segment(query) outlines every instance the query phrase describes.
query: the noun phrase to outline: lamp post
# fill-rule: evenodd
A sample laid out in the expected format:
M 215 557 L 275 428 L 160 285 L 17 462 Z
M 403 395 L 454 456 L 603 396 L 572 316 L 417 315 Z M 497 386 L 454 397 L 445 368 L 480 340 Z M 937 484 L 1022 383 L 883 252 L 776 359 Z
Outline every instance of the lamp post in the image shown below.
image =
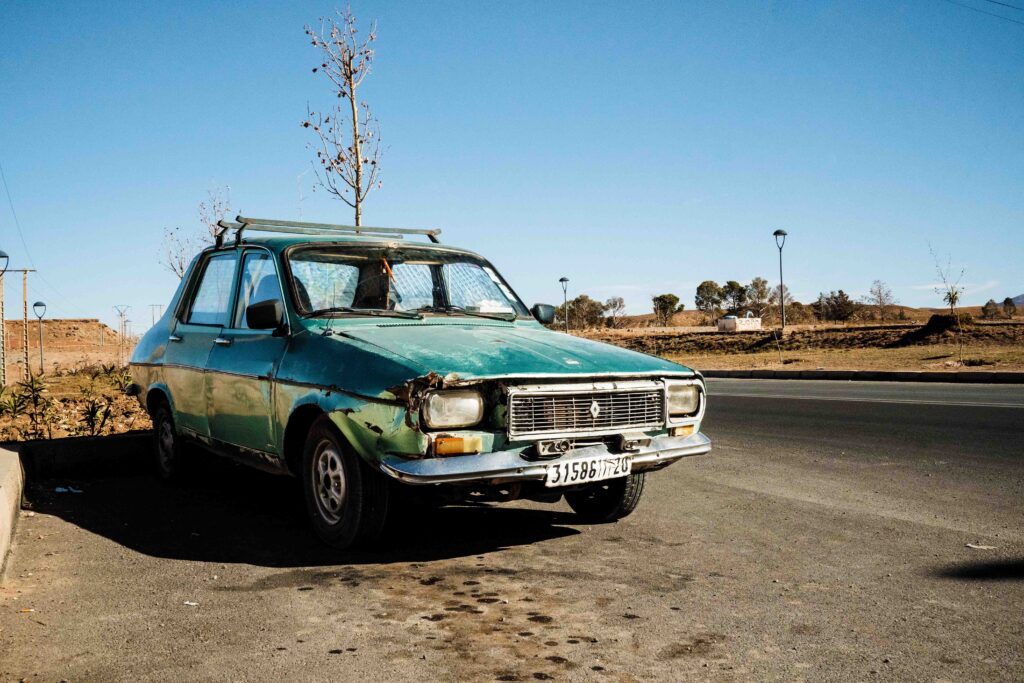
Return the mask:
M 3 276 L 7 269 L 9 261 L 9 255 L 5 252 L 0 250 L 0 387 L 4 387 L 7 383 L 6 366 L 6 345 L 5 328 L 4 303 Z
M 38 326 L 39 348 L 40 360 L 39 358 L 40 376 L 44 373 L 43 333 L 42 322 L 43 317 L 46 311 L 46 304 L 41 301 L 36 301 L 33 305 L 33 311 L 38 319 Z
M 565 332 L 568 333 L 569 329 L 567 299 L 567 288 L 569 280 L 568 278 L 563 276 L 559 280 L 563 290 L 563 313 Z
M 779 293 L 781 313 L 781 331 L 784 331 L 786 322 L 785 307 L 785 291 L 783 279 L 782 256 L 782 251 L 786 240 L 787 232 L 781 229 L 778 229 L 773 232 L 779 252 L 779 260 L 780 280 Z

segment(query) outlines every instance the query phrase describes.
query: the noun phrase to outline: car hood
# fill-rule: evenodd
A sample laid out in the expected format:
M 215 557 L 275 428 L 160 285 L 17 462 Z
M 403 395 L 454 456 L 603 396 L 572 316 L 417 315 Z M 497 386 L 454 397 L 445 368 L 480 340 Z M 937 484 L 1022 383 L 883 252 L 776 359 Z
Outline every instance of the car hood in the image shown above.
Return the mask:
M 494 324 L 415 321 L 356 326 L 336 331 L 339 342 L 346 337 L 378 347 L 420 367 L 424 373 L 433 372 L 443 376 L 456 375 L 451 379 L 472 379 L 517 376 L 556 376 L 693 375 L 688 368 L 656 357 L 530 325 L 498 323 Z

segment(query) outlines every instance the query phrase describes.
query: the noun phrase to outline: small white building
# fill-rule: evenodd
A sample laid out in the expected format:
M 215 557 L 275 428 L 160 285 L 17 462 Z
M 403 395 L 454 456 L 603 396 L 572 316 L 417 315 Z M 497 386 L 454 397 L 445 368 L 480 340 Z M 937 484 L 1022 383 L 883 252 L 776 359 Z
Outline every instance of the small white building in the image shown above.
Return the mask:
M 741 318 L 734 316 L 724 316 L 718 320 L 718 332 L 733 332 L 758 331 L 762 329 L 760 317 L 749 317 Z

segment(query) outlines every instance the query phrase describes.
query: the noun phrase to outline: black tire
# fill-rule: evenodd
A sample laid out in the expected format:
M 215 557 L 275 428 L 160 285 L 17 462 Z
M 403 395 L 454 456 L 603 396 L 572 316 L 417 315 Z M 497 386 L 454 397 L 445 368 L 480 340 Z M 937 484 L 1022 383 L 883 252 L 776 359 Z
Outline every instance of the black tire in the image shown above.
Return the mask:
M 187 445 L 183 443 L 177 431 L 171 408 L 165 401 L 161 401 L 153 412 L 152 419 L 154 430 L 154 445 L 155 463 L 158 476 L 165 482 L 180 483 L 186 479 L 189 472 L 189 453 Z
M 327 544 L 340 549 L 369 544 L 380 537 L 386 523 L 389 504 L 389 487 L 384 475 L 375 471 L 354 452 L 327 416 L 321 416 L 312 425 L 304 445 L 302 468 L 302 484 L 307 513 L 316 534 Z
M 625 477 L 594 483 L 580 490 L 567 492 L 565 498 L 570 507 L 586 522 L 597 523 L 612 522 L 627 516 L 636 509 L 643 491 L 645 479 L 645 472 L 631 474 Z

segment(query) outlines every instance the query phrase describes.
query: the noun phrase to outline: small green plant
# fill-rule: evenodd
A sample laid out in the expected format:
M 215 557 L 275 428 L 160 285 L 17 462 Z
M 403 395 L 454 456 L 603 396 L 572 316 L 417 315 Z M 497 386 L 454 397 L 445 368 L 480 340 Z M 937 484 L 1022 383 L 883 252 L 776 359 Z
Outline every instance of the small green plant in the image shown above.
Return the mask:
M 109 399 L 104 400 L 94 397 L 89 397 L 81 410 L 81 418 L 85 428 L 86 433 L 93 436 L 101 433 L 110 415 L 112 401 Z
M 29 418 L 29 428 L 25 433 L 34 439 L 52 438 L 53 417 L 53 402 L 48 395 L 48 388 L 41 375 L 30 375 L 28 380 L 18 383 L 25 402 L 25 412 Z

